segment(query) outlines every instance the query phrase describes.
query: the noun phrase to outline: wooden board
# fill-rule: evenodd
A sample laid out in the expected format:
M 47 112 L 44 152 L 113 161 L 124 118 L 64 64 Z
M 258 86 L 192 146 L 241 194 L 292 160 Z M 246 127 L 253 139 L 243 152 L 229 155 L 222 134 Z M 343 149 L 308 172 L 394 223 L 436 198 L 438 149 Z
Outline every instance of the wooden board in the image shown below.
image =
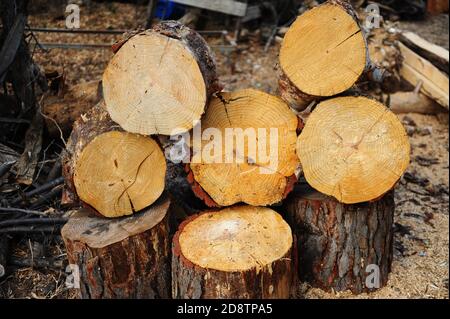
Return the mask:
M 173 0 L 173 2 L 186 5 L 205 9 L 213 11 L 221 12 L 227 14 L 242 17 L 246 15 L 247 5 L 246 3 L 236 1 L 232 0 Z
M 448 109 L 449 107 L 449 78 L 427 60 L 423 58 L 401 43 L 399 43 L 399 47 L 404 59 L 400 72 L 401 76 L 410 83 L 415 86 L 422 80 L 422 83 L 420 91 L 431 98 L 435 100 L 440 104 Z
M 448 74 L 449 70 L 449 51 L 442 47 L 435 44 L 429 42 L 421 37 L 415 33 L 411 32 L 403 32 L 400 36 L 400 40 L 402 43 L 421 56 L 427 59 L 442 71 Z

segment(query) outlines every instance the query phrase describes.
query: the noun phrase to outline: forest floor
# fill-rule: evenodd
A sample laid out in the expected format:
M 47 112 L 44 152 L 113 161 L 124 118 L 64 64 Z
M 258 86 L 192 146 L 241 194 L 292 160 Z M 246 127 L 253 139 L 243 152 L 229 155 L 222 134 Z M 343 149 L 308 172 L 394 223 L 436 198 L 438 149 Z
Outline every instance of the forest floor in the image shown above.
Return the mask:
M 449 266 L 449 151 L 448 118 L 415 114 L 406 114 L 398 116 L 408 128 L 412 148 L 411 163 L 405 175 L 398 184 L 395 191 L 396 200 L 394 258 L 392 269 L 387 286 L 373 293 L 355 296 L 349 293 L 327 292 L 301 284 L 298 290 L 298 298 L 448 298 Z M 254 87 L 272 93 L 277 93 L 277 84 L 275 72 L 279 44 L 275 43 L 264 52 L 264 43 L 259 42 L 257 32 L 252 31 L 240 41 L 234 51 L 221 51 L 215 48 L 220 78 L 226 90 Z M 34 59 L 46 70 L 57 70 L 64 73 L 68 85 L 100 79 L 104 69 L 112 54 L 107 48 L 93 50 L 73 50 L 53 49 L 46 52 L 36 48 Z M 0 298 L 75 298 L 76 291 L 65 288 L 65 270 L 19 268 L 0 281 Z M 93 3 L 90 8 L 81 7 L 81 28 L 100 29 L 132 29 L 145 24 L 145 7 L 118 3 Z M 399 27 L 417 32 L 448 49 L 448 15 L 442 15 L 419 22 L 400 22 Z M 94 43 L 112 43 L 119 37 L 114 35 L 85 35 L 36 33 L 39 42 Z M 29 24 L 33 27 L 64 27 L 64 7 L 56 7 L 51 10 L 37 8 L 30 13 Z M 50 239 L 47 255 L 65 258 L 65 247 L 59 239 Z M 19 242 L 14 250 L 15 255 L 29 255 L 30 241 L 24 240 Z M 222 44 L 219 38 L 206 39 L 213 45 Z

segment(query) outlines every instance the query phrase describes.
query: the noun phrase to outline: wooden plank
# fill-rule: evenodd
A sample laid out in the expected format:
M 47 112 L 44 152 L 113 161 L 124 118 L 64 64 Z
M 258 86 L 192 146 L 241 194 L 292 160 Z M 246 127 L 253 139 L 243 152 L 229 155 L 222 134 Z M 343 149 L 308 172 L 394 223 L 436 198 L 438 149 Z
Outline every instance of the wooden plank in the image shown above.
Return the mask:
M 438 67 L 442 71 L 448 74 L 449 72 L 449 51 L 442 47 L 429 42 L 418 35 L 412 32 L 404 32 L 400 35 L 400 39 L 402 43 L 421 56 L 425 58 Z
M 236 1 L 232 0 L 173 0 L 173 2 L 186 5 L 205 9 L 213 11 L 221 12 L 227 14 L 242 17 L 246 15 L 247 5 L 246 3 Z
M 401 76 L 410 83 L 415 86 L 422 82 L 420 91 L 440 104 L 448 109 L 449 107 L 449 78 L 427 60 L 421 57 L 401 43 L 398 44 L 404 60 L 400 72 Z

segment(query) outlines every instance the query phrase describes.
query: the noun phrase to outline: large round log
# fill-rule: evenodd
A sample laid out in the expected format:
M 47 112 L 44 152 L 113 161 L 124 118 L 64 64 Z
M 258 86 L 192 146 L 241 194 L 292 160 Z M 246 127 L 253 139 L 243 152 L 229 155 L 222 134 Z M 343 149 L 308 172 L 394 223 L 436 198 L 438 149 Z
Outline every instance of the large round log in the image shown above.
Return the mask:
M 410 158 L 410 146 L 407 134 L 403 126 L 396 116 L 382 104 L 374 100 L 362 97 L 340 97 L 321 102 L 310 115 L 297 141 L 297 151 L 306 181 L 315 189 L 327 195 L 331 195 L 341 202 L 349 204 L 374 200 L 393 188 L 408 166 Z
M 373 291 L 386 285 L 391 267 L 393 255 L 393 220 L 395 207 L 392 191 L 376 201 L 350 205 L 343 204 L 308 187 L 297 187 L 287 199 L 284 205 L 288 221 L 297 237 L 298 257 L 298 268 L 300 280 L 308 282 L 314 287 L 318 287 L 327 291 L 333 290 L 338 291 L 351 290 L 354 294 Z
M 107 219 L 95 216 L 84 210 L 76 212 L 62 229 L 62 236 L 66 246 L 69 262 L 74 265 L 78 266 L 78 271 L 73 272 L 74 277 L 79 273 L 80 297 L 87 299 L 136 298 L 170 298 L 170 245 L 168 220 L 170 212 L 170 201 L 166 197 L 159 200 L 149 208 L 132 216 L 113 219 Z
M 237 206 L 216 212 L 208 212 L 192 216 L 182 223 L 174 237 L 172 249 L 172 298 L 187 298 L 191 299 L 208 298 L 289 298 L 291 286 L 295 284 L 295 260 L 292 254 L 293 239 L 290 227 L 279 214 L 267 208 L 247 206 Z
M 356 13 L 348 2 L 339 0 L 331 0 L 310 10 L 299 16 L 289 29 L 284 38 L 281 46 L 279 59 L 280 63 L 280 72 L 279 85 L 282 98 L 293 108 L 299 111 L 304 111 L 312 101 L 335 95 L 345 91 L 352 87 L 365 71 L 371 67 L 365 39 L 358 22 Z
M 204 112 L 208 100 L 211 94 L 219 90 L 215 64 L 212 52 L 202 37 L 194 31 L 175 21 L 167 21 L 159 24 L 152 29 L 136 34 L 125 41 L 120 47 L 108 65 L 103 76 L 103 89 L 106 105 L 111 118 L 127 131 L 146 135 L 153 134 L 170 135 L 185 132 L 191 129 Z
M 204 199 L 208 206 L 226 206 L 241 202 L 257 206 L 262 206 L 280 202 L 292 190 L 292 186 L 296 179 L 294 174 L 298 166 L 298 159 L 295 153 L 296 132 L 298 124 L 298 119 L 285 103 L 279 98 L 257 90 L 248 89 L 229 93 L 223 93 L 211 101 L 201 123 L 201 149 L 193 151 L 194 155 L 191 161 L 190 168 L 192 172 L 188 176 L 193 185 L 193 190 L 199 197 Z

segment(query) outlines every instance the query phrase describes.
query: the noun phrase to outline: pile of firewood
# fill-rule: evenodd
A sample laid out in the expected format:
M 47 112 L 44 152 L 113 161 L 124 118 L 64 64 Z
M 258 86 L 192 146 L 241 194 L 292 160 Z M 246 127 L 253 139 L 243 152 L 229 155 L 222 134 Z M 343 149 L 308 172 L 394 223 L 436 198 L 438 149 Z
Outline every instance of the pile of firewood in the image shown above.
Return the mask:
M 392 229 L 394 210 L 392 190 L 408 165 L 410 149 L 407 134 L 395 115 L 382 104 L 370 98 L 351 95 L 351 90 L 359 81 L 375 79 L 382 74 L 369 59 L 367 44 L 354 10 L 346 1 L 331 0 L 298 16 L 284 37 L 279 57 L 279 81 L 281 98 L 253 89 L 230 92 L 221 91 L 213 55 L 205 41 L 194 31 L 176 22 L 163 22 L 151 29 L 128 36 L 114 47 L 115 53 L 104 73 L 102 81 L 103 99 L 75 122 L 62 163 L 65 186 L 62 202 L 76 206 L 81 203 L 83 208 L 75 210 L 62 232 L 70 263 L 79 265 L 81 280 L 81 297 L 89 298 L 288 298 L 295 289 L 298 277 L 326 290 L 351 290 L 355 293 L 374 290 L 386 284 L 392 261 Z M 244 132 L 240 149 L 237 135 L 227 135 L 228 129 Z M 373 279 L 366 280 L 372 270 L 377 272 Z

